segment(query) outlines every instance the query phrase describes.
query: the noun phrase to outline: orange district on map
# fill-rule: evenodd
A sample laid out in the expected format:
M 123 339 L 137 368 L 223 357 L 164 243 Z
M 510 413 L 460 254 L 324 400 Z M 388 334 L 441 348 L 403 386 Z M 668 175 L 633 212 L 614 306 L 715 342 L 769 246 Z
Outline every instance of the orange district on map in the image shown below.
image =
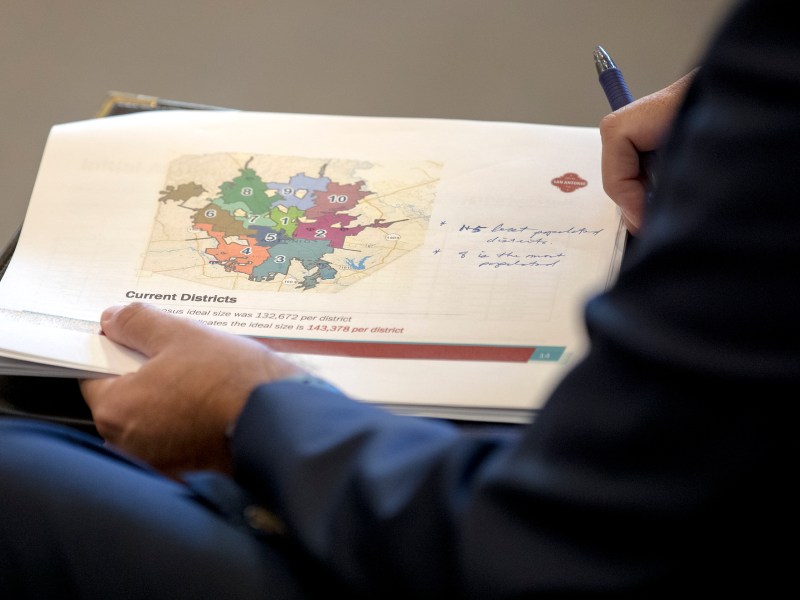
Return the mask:
M 426 344 L 379 342 L 359 342 L 316 340 L 304 340 L 280 338 L 254 338 L 279 352 L 317 354 L 366 358 L 387 358 L 490 361 L 505 362 L 528 362 L 535 351 L 535 347 L 474 345 Z

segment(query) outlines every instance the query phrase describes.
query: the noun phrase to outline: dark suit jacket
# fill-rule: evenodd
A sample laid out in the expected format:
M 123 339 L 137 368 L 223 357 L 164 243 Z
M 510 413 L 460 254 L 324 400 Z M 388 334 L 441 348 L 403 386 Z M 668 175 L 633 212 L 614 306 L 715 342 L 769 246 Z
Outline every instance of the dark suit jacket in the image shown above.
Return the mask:
M 797 191 L 800 150 L 800 30 L 775 1 L 753 1 L 736 10 L 713 41 L 658 162 L 659 184 L 643 231 L 614 288 L 589 302 L 585 315 L 592 346 L 587 358 L 570 372 L 536 420 L 516 435 L 467 436 L 444 424 L 396 416 L 330 392 L 287 382 L 261 386 L 252 395 L 233 437 L 238 482 L 281 516 L 291 536 L 326 564 L 338 570 L 350 586 L 373 595 L 508 597 L 535 592 L 685 592 L 768 591 L 790 581 L 797 505 L 794 487 L 800 371 L 800 292 L 800 198 Z

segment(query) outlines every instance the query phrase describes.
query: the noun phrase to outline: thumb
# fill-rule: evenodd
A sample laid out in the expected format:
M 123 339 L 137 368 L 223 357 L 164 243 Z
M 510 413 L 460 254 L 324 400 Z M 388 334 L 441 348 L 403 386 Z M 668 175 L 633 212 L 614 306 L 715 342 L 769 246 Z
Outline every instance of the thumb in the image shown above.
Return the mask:
M 125 305 L 113 306 L 108 308 L 102 313 L 100 322 L 102 331 L 109 339 L 132 349 L 140 352 L 149 358 L 159 352 L 167 343 L 171 339 L 175 339 L 179 331 L 184 328 L 192 329 L 200 324 L 165 313 L 153 305 L 138 302 Z

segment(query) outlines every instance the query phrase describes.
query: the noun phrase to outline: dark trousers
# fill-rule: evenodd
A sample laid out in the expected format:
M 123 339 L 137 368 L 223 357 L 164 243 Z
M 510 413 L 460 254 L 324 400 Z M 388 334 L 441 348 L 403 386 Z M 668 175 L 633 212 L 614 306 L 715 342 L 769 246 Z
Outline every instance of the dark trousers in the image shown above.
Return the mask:
M 249 501 L 245 492 L 231 480 L 212 473 L 195 473 L 185 484 L 174 481 L 104 446 L 100 439 L 70 428 L 23 419 L 0 418 L 0 598 L 214 598 L 286 598 L 309 597 L 308 583 L 320 587 L 322 580 L 286 541 L 250 528 L 242 515 Z

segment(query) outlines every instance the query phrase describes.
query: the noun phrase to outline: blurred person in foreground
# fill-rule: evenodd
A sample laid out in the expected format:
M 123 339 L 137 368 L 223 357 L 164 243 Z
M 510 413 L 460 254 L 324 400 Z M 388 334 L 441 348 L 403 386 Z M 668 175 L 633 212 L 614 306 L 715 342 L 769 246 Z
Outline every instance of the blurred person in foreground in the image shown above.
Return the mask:
M 800 32 L 778 2 L 761 0 L 739 3 L 721 25 L 696 71 L 665 89 L 614 112 L 602 121 L 604 188 L 618 205 L 637 241 L 614 287 L 589 301 L 585 314 L 592 350 L 561 382 L 536 420 L 516 431 L 466 435 L 450 424 L 397 415 L 350 399 L 253 340 L 225 334 L 141 304 L 109 308 L 101 319 L 106 336 L 150 358 L 135 374 L 80 382 L 104 443 L 73 430 L 25 420 L 0 420 L 0 596 L 80 598 L 293 598 L 345 593 L 349 597 L 503 598 L 542 594 L 580 594 L 773 593 L 793 585 L 789 563 L 796 518 L 797 495 L 791 479 L 797 457 L 794 407 L 800 386 L 800 285 L 800 200 L 794 175 L 800 149 Z M 650 204 L 645 205 L 637 152 L 658 149 L 658 181 Z

